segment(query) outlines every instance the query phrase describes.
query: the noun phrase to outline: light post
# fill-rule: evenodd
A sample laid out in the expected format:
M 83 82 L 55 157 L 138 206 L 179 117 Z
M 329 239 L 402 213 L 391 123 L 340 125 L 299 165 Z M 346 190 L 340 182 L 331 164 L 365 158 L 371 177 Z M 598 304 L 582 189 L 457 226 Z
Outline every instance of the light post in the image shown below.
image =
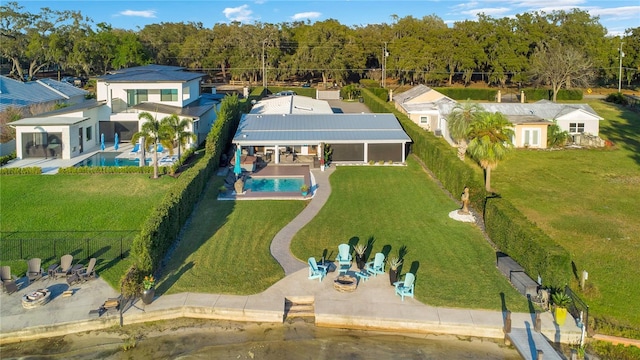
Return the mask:
M 264 39 L 262 43 L 262 65 L 263 71 L 262 69 L 263 81 L 263 86 L 266 96 L 267 85 L 266 70 L 265 51 L 265 46 L 268 39 Z
M 619 56 L 619 77 L 618 92 L 621 93 L 622 72 L 622 59 L 625 55 L 622 49 L 623 42 L 621 42 L 619 50 L 620 55 Z

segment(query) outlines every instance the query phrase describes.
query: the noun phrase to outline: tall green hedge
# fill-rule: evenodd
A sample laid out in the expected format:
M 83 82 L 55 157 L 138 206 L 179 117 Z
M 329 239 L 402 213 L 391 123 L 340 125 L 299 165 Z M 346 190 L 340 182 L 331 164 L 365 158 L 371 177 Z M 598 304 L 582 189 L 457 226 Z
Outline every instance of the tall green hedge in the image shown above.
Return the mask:
M 221 155 L 234 133 L 238 125 L 240 116 L 240 104 L 237 96 L 230 96 L 223 99 L 213 127 L 207 137 L 204 157 L 193 166 L 181 174 L 174 185 L 152 211 L 144 223 L 140 232 L 135 238 L 132 245 L 131 254 L 134 260 L 133 266 L 141 273 L 148 274 L 155 270 L 178 235 L 180 230 L 190 215 L 194 206 L 200 197 L 208 181 L 217 169 Z M 123 277 L 123 283 L 127 280 Z
M 405 115 L 397 110 L 392 105 L 381 100 L 367 89 L 363 89 L 362 94 L 369 109 L 376 113 L 393 113 L 398 119 L 406 132 L 413 141 L 411 151 L 429 168 L 445 189 L 455 196 L 461 193 L 465 186 L 469 186 L 471 197 L 470 201 L 473 208 L 484 218 L 485 230 L 496 246 L 513 258 L 525 268 L 527 274 L 535 279 L 540 274 L 545 285 L 555 287 L 564 286 L 571 277 L 570 258 L 568 252 L 545 234 L 518 211 L 505 199 L 488 198 L 484 188 L 484 182 L 471 167 L 457 158 L 456 149 L 450 146 L 446 141 L 419 127 Z
M 435 88 L 435 90 L 455 100 L 465 100 L 469 99 L 474 100 L 495 101 L 497 94 L 498 90 L 494 89 L 461 88 L 445 87 L 441 88 Z
M 526 101 L 553 100 L 553 91 L 550 89 L 523 89 L 525 96 Z M 573 90 L 559 89 L 557 96 L 557 100 L 561 101 L 572 100 L 583 100 L 583 94 L 582 90 L 577 89 Z

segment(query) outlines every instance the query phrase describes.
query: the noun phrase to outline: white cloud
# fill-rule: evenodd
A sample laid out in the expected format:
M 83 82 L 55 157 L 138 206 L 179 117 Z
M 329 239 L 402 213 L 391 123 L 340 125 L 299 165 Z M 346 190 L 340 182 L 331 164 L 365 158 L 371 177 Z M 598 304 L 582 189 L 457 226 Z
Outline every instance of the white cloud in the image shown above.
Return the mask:
M 463 11 L 460 13 L 465 14 L 471 16 L 475 16 L 478 14 L 482 13 L 489 16 L 494 17 L 499 17 L 504 16 L 505 13 L 508 13 L 512 11 L 512 9 L 504 7 L 500 7 L 502 8 L 480 8 Z
M 303 13 L 299 13 L 295 14 L 290 18 L 295 21 L 297 20 L 310 19 L 314 19 L 320 17 L 322 14 L 319 12 L 301 12 Z
M 248 22 L 254 20 L 252 14 L 254 13 L 250 10 L 249 6 L 245 4 L 241 6 L 233 8 L 224 8 L 223 13 L 227 19 L 231 21 Z
M 156 11 L 154 10 L 144 10 L 140 11 L 130 10 L 126 10 L 119 12 L 119 15 L 126 16 L 138 17 L 151 18 L 156 18 Z

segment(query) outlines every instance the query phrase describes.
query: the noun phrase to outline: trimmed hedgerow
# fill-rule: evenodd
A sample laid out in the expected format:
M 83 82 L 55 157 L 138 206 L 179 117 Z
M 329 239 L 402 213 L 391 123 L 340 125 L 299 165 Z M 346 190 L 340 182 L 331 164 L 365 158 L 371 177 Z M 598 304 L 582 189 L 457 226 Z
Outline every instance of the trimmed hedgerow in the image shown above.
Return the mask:
M 14 168 L 1 168 L 0 171 L 0 175 L 38 175 L 42 174 L 42 169 L 39 167 L 18 167 Z
M 494 89 L 486 89 L 464 88 L 456 88 L 451 87 L 447 88 L 435 88 L 435 90 L 455 100 L 477 100 L 494 101 L 497 95 L 498 90 Z
M 124 166 L 122 167 L 110 166 L 92 167 L 84 166 L 78 167 L 69 167 L 59 168 L 58 174 L 124 174 L 128 173 L 133 174 L 153 174 L 153 166 Z M 168 167 L 163 166 L 159 168 L 159 174 L 166 174 L 168 171 Z

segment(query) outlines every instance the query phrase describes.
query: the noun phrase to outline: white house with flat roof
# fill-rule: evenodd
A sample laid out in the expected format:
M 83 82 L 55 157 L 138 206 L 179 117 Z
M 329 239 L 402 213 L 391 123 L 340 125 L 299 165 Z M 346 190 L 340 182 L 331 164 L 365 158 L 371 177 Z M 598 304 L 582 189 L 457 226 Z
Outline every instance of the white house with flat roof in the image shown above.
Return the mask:
M 63 159 L 69 159 L 100 148 L 102 134 L 106 143 L 113 143 L 117 133 L 120 142 L 130 142 L 134 133 L 139 131 L 144 121 L 139 119 L 140 112 L 149 112 L 159 120 L 172 114 L 191 120 L 190 127 L 186 130 L 196 134 L 196 140 L 187 145 L 195 147 L 204 141 L 216 118 L 215 110 L 222 96 L 215 94 L 200 94 L 200 82 L 204 74 L 185 71 L 182 67 L 156 65 L 149 65 L 112 71 L 98 78 L 96 85 L 97 92 L 95 101 L 79 104 L 43 114 L 36 117 L 22 119 L 11 123 L 16 130 L 16 143 L 17 157 L 22 159 L 34 157 L 59 157 Z

